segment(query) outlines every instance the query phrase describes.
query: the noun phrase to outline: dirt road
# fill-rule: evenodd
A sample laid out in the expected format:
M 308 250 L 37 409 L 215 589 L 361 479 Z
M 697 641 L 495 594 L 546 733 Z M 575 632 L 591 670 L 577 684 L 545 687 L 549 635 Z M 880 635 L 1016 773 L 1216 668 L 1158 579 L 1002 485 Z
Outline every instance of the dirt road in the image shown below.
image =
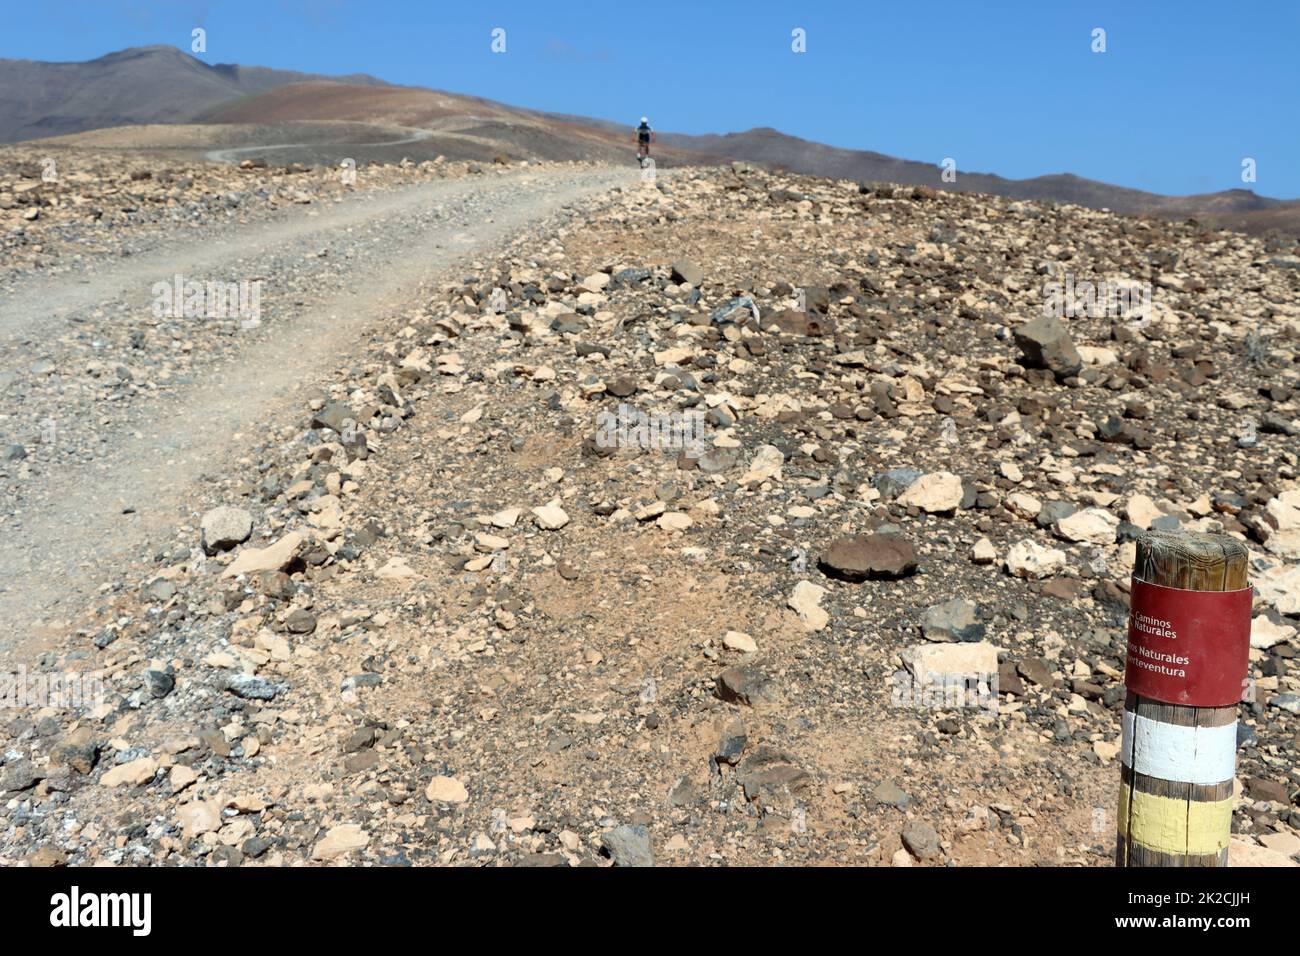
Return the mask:
M 0 535 L 0 619 L 9 623 L 0 641 L 10 649 L 61 618 L 64 608 L 112 577 L 115 559 L 140 552 L 159 530 L 187 519 L 188 489 L 285 421 L 279 414 L 379 321 L 414 306 L 439 282 L 458 275 L 447 270 L 538 224 L 563 206 L 630 178 L 629 171 L 563 169 L 426 184 L 378 195 L 360 194 L 323 211 L 310 208 L 276 223 L 218 227 L 204 241 L 158 248 L 148 255 L 100 263 L 75 283 L 65 278 L 25 282 L 0 307 L 0 374 L 22 402 L 6 409 L 12 432 L 35 433 L 44 425 L 55 437 L 49 448 L 34 446 L 32 468 L 18 501 L 5 502 Z M 138 328 L 155 301 L 154 284 L 185 279 L 261 282 L 260 325 L 192 321 L 180 340 L 152 335 L 142 344 Z M 90 401 L 80 390 L 52 385 L 63 367 L 82 361 L 73 346 L 88 335 L 125 350 L 133 388 L 120 402 Z M 180 374 L 165 374 L 168 351 L 193 357 Z M 141 365 L 165 373 L 141 377 Z M 135 329 L 134 351 L 122 341 Z
M 312 149 L 319 148 L 319 144 L 304 143 L 263 145 L 212 150 L 205 154 L 206 159 L 217 162 L 236 162 L 240 159 L 252 156 L 261 156 L 268 152 L 290 149 Z M 409 135 L 399 138 L 378 142 L 350 144 L 348 148 L 373 148 L 403 145 L 424 141 L 434 135 L 430 130 L 412 129 Z

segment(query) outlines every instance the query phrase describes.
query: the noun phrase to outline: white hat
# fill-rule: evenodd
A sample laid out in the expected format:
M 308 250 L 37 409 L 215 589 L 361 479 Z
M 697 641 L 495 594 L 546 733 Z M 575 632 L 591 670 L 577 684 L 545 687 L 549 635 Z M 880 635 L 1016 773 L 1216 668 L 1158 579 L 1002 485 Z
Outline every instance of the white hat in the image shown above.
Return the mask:
M 648 123 L 648 118 L 644 116 L 642 116 L 640 121 L 643 125 L 644 124 Z

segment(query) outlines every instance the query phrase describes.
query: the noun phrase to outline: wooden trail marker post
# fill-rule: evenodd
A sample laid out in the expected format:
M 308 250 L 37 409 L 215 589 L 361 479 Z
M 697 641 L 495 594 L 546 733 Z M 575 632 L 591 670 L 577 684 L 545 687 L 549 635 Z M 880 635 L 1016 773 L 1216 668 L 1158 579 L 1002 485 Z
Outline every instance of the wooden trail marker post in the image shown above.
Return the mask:
M 1247 548 L 1228 535 L 1185 532 L 1150 532 L 1139 539 L 1133 575 L 1126 671 L 1116 865 L 1123 867 L 1226 867 L 1231 828 L 1236 755 L 1237 710 L 1247 675 L 1252 590 L 1247 583 Z

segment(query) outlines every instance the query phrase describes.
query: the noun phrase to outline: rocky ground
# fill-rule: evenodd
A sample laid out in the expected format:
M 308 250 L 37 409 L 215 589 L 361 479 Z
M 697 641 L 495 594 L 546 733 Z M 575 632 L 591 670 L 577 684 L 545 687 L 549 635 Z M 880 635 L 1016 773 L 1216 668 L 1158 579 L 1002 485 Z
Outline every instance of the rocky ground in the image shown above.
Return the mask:
M 1110 865 L 1114 842 L 1127 585 L 1135 535 L 1150 527 L 1225 530 L 1253 549 L 1252 700 L 1242 704 L 1234 860 L 1289 865 L 1300 847 L 1300 672 L 1294 669 L 1300 611 L 1300 258 L 1294 245 L 1065 207 L 769 174 L 740 167 L 626 181 L 380 322 L 305 393 L 294 411 L 209 468 L 168 535 L 127 566 L 95 569 L 105 584 L 39 650 L 9 655 L 29 669 L 104 675 L 103 701 L 83 708 L 8 710 L 0 735 L 0 863 L 607 865 L 616 864 Z M 1154 301 L 1122 315 L 1044 317 L 1044 284 L 1066 277 L 1151 282 Z M 657 447 L 642 434 L 609 435 L 619 409 L 701 424 L 703 445 Z M 924 671 L 973 679 L 960 702 L 913 682 Z

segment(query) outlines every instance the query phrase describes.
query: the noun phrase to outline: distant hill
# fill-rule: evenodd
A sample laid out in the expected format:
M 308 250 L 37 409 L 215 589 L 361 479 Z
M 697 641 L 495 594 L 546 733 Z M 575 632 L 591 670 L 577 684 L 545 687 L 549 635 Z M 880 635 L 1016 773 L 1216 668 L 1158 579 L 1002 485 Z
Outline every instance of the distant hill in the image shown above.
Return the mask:
M 127 49 L 82 63 L 61 63 L 0 59 L 0 142 L 14 142 L 121 125 L 187 122 L 197 114 L 220 103 L 282 85 L 320 78 L 311 74 L 226 64 L 210 65 L 174 47 L 162 45 Z M 335 82 L 380 87 L 383 82 L 367 75 L 334 78 Z
M 630 127 L 578 117 L 552 114 L 515 107 L 477 97 L 413 87 L 391 86 L 367 88 L 320 81 L 287 85 L 214 107 L 197 117 L 200 122 L 212 124 L 365 123 L 433 131 L 429 139 L 402 148 L 410 156 L 443 154 L 453 158 L 490 159 L 499 154 L 513 159 L 586 160 L 626 162 L 634 155 Z M 672 149 L 656 155 L 679 163 L 716 161 L 694 150 L 688 155 Z
M 1130 214 L 1144 214 L 1175 218 L 1196 218 L 1237 228 L 1278 228 L 1300 233 L 1300 200 L 1286 201 L 1262 197 L 1245 188 L 1192 196 L 1167 196 L 1113 185 L 1066 173 L 1014 180 L 992 174 L 957 170 L 956 183 L 942 183 L 938 165 L 902 159 L 875 152 L 837 148 L 791 136 L 770 128 L 759 128 L 740 133 L 703 135 L 663 134 L 659 141 L 686 152 L 695 151 L 757 163 L 806 174 L 856 180 L 932 186 L 953 191 L 987 193 L 1015 199 L 1060 202 Z

